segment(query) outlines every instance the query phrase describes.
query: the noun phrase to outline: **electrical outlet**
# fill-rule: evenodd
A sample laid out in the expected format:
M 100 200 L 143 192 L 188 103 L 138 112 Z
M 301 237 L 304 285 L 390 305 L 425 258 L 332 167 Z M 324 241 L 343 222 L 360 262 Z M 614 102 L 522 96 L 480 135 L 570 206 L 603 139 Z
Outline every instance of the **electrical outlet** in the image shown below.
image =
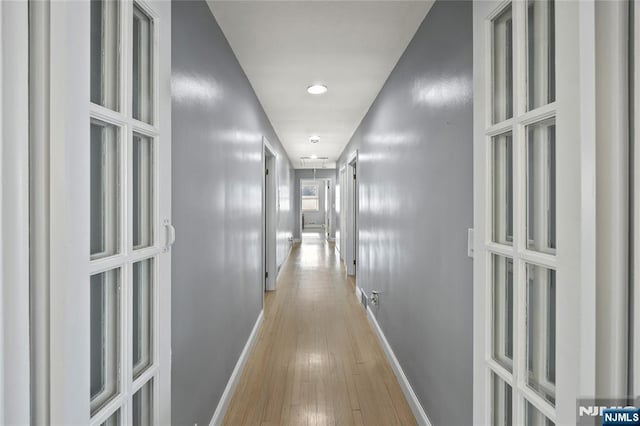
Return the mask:
M 377 291 L 372 291 L 372 294 L 370 300 L 371 300 L 371 304 L 377 307 L 379 306 L 379 292 Z

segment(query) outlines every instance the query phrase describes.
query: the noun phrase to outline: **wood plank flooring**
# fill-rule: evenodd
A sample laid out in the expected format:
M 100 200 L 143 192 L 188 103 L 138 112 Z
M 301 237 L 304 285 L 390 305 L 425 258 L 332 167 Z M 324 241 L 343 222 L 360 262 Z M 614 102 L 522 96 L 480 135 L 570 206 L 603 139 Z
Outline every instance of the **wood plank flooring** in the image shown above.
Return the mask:
M 354 282 L 347 279 L 333 246 L 317 237 L 295 246 L 279 277 L 276 291 L 265 293 L 265 319 L 255 346 L 249 358 L 225 417 L 224 425 L 415 425 L 416 421 L 362 307 L 354 297 Z

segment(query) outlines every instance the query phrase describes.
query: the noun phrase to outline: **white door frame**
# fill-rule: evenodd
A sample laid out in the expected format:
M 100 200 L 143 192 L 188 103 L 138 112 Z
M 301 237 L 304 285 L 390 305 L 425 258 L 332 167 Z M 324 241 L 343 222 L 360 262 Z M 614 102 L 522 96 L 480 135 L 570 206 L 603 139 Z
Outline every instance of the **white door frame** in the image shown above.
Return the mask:
M 339 181 L 340 189 L 339 200 L 340 204 L 338 213 L 340 222 L 339 249 L 339 253 L 340 259 L 346 263 L 345 257 L 346 249 L 346 230 L 347 226 L 346 221 L 346 214 L 347 210 L 346 199 L 346 195 L 348 190 L 346 182 L 346 167 L 344 164 L 339 170 Z
M 327 178 L 328 179 L 324 179 L 324 185 L 325 183 L 324 192 L 325 196 L 324 205 L 325 210 L 324 235 L 325 240 L 330 241 L 331 230 L 332 222 L 332 214 L 333 208 L 331 194 L 332 189 L 331 184 L 332 180 Z
M 2 184 L 0 191 L 0 424 L 30 424 L 30 363 L 28 355 L 30 348 L 29 311 L 29 127 L 28 80 L 28 4 L 24 2 L 0 2 L 0 50 L 4 53 L 0 59 L 0 133 L 2 141 L 0 148 L 0 173 Z
M 169 3 L 139 1 L 135 2 L 153 18 L 153 45 L 152 62 L 155 126 L 137 122 L 124 115 L 130 107 L 131 44 L 124 44 L 117 70 L 123 76 L 119 88 L 122 115 L 90 103 L 90 2 L 32 1 L 30 7 L 36 24 L 31 27 L 33 68 L 42 82 L 33 81 L 31 97 L 33 119 L 31 131 L 35 138 L 31 141 L 33 165 L 45 165 L 33 173 L 32 196 L 32 241 L 40 242 L 32 253 L 32 306 L 46 308 L 32 318 L 34 342 L 33 364 L 34 382 L 33 417 L 38 424 L 100 424 L 124 402 L 120 415 L 131 415 L 129 399 L 151 376 L 154 381 L 154 422 L 170 423 L 171 357 L 171 276 L 170 247 L 174 237 L 171 225 L 171 127 L 170 78 L 171 10 Z M 131 240 L 120 238 L 121 254 L 95 261 L 90 261 L 89 220 L 89 130 L 90 116 L 121 126 L 119 144 L 130 147 L 132 130 L 153 137 L 156 171 L 153 186 L 156 194 L 153 219 L 154 246 L 134 251 L 130 249 Z M 91 419 L 89 406 L 90 384 L 89 338 L 90 332 L 90 274 L 119 266 L 121 273 L 119 347 L 120 371 L 120 392 Z M 130 352 L 132 333 L 126 326 L 131 317 L 129 310 L 132 306 L 129 263 L 122 264 L 126 258 L 128 263 L 154 256 L 156 281 L 153 290 L 153 360 L 151 365 L 134 380 L 130 378 L 132 356 Z M 122 192 L 119 208 L 123 223 L 130 224 L 131 192 L 128 188 L 132 181 L 131 172 L 121 172 Z M 120 2 L 120 40 L 130 40 L 133 2 Z M 122 148 L 120 158 L 123 170 L 129 170 L 131 151 Z M 129 235 L 122 225 L 120 236 Z
M 474 417 L 473 424 L 490 424 L 491 370 L 513 387 L 514 424 L 522 423 L 524 412 L 523 394 L 541 412 L 559 425 L 576 424 L 576 398 L 594 395 L 595 389 L 595 289 L 595 122 L 594 1 L 582 2 L 556 2 L 556 102 L 529 112 L 524 112 L 526 105 L 522 94 L 527 92 L 522 76 L 526 69 L 524 17 L 526 2 L 513 1 L 514 27 L 514 91 L 520 95 L 515 97 L 514 118 L 497 125 L 491 125 L 491 20 L 510 2 L 502 1 L 474 2 L 474 201 Z M 508 247 L 491 242 L 490 137 L 514 128 L 514 169 L 527 167 L 523 147 L 525 125 L 551 115 L 557 116 L 556 135 L 556 188 L 557 256 L 527 251 L 523 243 L 526 226 L 524 217 L 526 180 L 514 176 L 514 232 L 518 247 Z M 556 270 L 556 298 L 563 308 L 556 310 L 556 395 L 555 410 L 527 386 L 522 373 L 526 366 L 525 293 L 517 288 L 524 283 L 524 262 L 531 262 Z M 491 320 L 491 253 L 513 257 L 515 262 L 514 301 L 515 309 L 513 367 L 517 374 L 514 379 L 492 359 Z
M 344 256 L 346 264 L 347 275 L 356 275 L 358 268 L 357 261 L 359 228 L 358 223 L 359 208 L 358 199 L 358 151 L 356 150 L 349 155 L 346 167 L 346 177 L 347 195 L 346 204 L 347 208 L 346 229 L 346 248 Z
M 632 263 L 633 309 L 633 320 L 632 329 L 634 338 L 632 352 L 633 367 L 632 388 L 633 396 L 640 396 L 640 269 L 640 58 L 640 5 L 636 1 L 633 5 L 633 46 L 634 50 L 632 56 L 633 60 L 633 92 L 634 114 L 631 118 L 633 122 L 633 169 L 631 173 L 633 196 L 633 203 L 632 208 L 634 233 L 633 238 L 633 259 L 629 259 Z
M 343 182 L 344 166 L 339 168 L 336 179 L 336 183 L 334 186 L 334 205 L 335 219 L 338 223 L 337 227 L 334 223 L 335 234 L 335 247 L 338 252 L 339 260 L 343 258 L 342 252 L 344 251 L 343 244 L 343 218 L 342 220 L 343 212 L 343 197 L 344 189 Z
M 263 174 L 268 168 L 269 172 L 262 181 L 263 204 L 262 213 L 263 232 L 262 243 L 263 272 L 262 276 L 264 279 L 263 290 L 271 291 L 276 290 L 277 278 L 277 234 L 279 195 L 278 187 L 277 154 L 267 139 L 263 136 Z M 268 183 L 265 188 L 265 178 Z

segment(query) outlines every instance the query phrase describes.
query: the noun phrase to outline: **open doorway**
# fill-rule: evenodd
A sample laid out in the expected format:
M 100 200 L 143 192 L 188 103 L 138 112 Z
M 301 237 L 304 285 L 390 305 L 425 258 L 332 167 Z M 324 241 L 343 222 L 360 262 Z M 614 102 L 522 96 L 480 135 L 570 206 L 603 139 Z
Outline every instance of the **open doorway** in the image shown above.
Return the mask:
M 302 242 L 320 241 L 329 240 L 331 233 L 332 220 L 331 216 L 332 200 L 331 195 L 332 187 L 330 179 L 300 179 L 300 233 Z
M 264 280 L 263 287 L 265 291 L 272 291 L 276 289 L 277 264 L 276 259 L 276 238 L 278 193 L 277 188 L 277 167 L 276 169 L 277 156 L 275 152 L 265 137 L 263 140 L 264 173 L 263 190 L 263 260 Z

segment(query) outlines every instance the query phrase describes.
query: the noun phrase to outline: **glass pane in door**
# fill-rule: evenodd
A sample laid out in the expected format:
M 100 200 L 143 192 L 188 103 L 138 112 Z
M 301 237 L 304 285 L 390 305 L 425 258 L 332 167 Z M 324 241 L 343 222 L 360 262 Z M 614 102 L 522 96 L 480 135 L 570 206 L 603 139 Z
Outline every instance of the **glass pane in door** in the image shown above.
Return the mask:
M 90 281 L 90 398 L 91 414 L 95 413 L 118 393 L 120 385 L 119 370 L 120 361 L 119 354 L 119 331 L 120 317 L 119 289 L 120 269 L 116 269 L 91 276 Z
M 133 310 L 132 314 L 133 334 L 132 350 L 133 368 L 133 374 L 135 380 L 152 362 L 152 315 L 153 311 L 152 307 L 153 283 L 153 259 L 148 259 L 133 264 Z
M 90 127 L 90 247 L 91 259 L 97 259 L 119 253 L 120 229 L 119 211 L 120 189 L 120 165 L 119 132 L 117 126 L 92 119 Z
M 119 110 L 119 29 L 119 1 L 91 0 L 90 6 L 91 22 L 91 37 L 90 41 L 91 49 L 91 67 L 90 90 L 91 102 L 113 110 Z
M 492 23 L 493 29 L 492 39 L 493 45 L 492 77 L 493 91 L 493 111 L 492 116 L 494 124 L 513 117 L 513 30 L 512 7 L 510 3 L 502 12 L 499 16 L 494 19 Z
M 526 9 L 527 19 L 526 25 L 527 31 L 527 98 L 528 102 L 527 109 L 531 110 L 555 101 L 555 0 L 528 0 Z
M 511 373 L 513 361 L 513 303 L 514 299 L 513 286 L 514 277 L 513 260 L 503 256 L 493 255 L 493 285 L 492 322 L 493 358 Z
M 101 424 L 101 426 L 120 426 L 121 424 L 121 411 L 119 408 L 115 413 L 110 416 L 106 421 Z
M 556 134 L 555 119 L 551 118 L 526 127 L 527 143 L 527 248 L 533 250 L 551 254 L 555 253 L 556 246 Z
M 528 401 L 525 401 L 525 426 L 555 426 L 555 423 L 550 420 Z
M 133 395 L 133 404 L 132 409 L 133 413 L 133 426 L 151 426 L 153 423 L 153 379 L 152 379 L 148 382 Z
M 513 423 L 512 418 L 513 414 L 512 405 L 512 390 L 511 386 L 498 377 L 495 373 L 492 373 L 493 380 L 492 381 L 492 426 L 511 426 Z
M 153 225 L 154 221 L 153 200 L 154 164 L 153 139 L 137 133 L 133 133 L 133 191 L 133 248 L 137 249 L 153 245 Z
M 556 363 L 556 276 L 555 271 L 538 265 L 526 264 L 527 292 L 526 314 L 527 346 L 527 370 L 526 383 L 535 391 L 552 404 L 555 404 Z
M 133 96 L 133 118 L 148 123 L 152 123 L 153 119 L 153 64 L 152 57 L 153 35 L 153 23 L 151 18 L 135 3 L 133 9 L 132 44 L 133 42 L 133 77 L 132 86 Z
M 513 239 L 513 156 L 512 132 L 492 137 L 492 194 L 493 210 L 492 214 L 493 230 L 493 241 L 498 243 L 512 245 Z

